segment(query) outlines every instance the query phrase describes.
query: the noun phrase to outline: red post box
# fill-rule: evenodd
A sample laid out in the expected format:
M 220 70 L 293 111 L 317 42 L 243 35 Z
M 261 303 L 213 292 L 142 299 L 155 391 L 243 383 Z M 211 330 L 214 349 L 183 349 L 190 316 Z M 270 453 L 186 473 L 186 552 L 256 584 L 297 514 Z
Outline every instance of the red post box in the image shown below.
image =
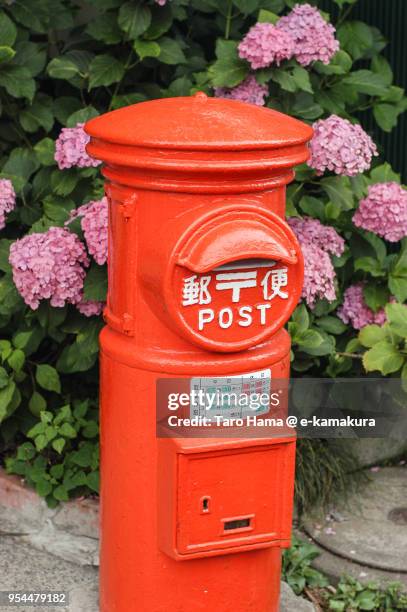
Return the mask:
M 116 110 L 88 122 L 85 129 L 91 136 L 88 153 L 103 161 L 109 207 L 109 287 L 105 318 L 107 325 L 101 333 L 101 519 L 102 523 L 100 608 L 102 612 L 196 612 L 200 610 L 269 612 L 278 610 L 281 548 L 289 545 L 293 491 L 295 436 L 275 438 L 156 439 L 156 379 L 181 378 L 191 380 L 191 388 L 225 376 L 242 388 L 265 385 L 270 378 L 288 378 L 290 341 L 284 326 L 300 298 L 304 264 L 298 242 L 285 221 L 285 186 L 293 179 L 293 167 L 308 158 L 307 143 L 313 133 L 309 126 L 277 112 L 231 100 L 213 99 L 200 92 L 195 97 L 155 100 Z

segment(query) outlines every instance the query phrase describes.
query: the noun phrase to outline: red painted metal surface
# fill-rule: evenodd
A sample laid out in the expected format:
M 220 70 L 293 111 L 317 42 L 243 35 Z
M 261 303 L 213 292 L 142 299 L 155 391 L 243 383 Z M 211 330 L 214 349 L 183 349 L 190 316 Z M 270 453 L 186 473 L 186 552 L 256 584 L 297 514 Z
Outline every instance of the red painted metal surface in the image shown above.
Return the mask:
M 109 289 L 105 317 L 107 324 L 101 335 L 101 408 L 102 522 L 100 606 L 102 612 L 187 612 L 212 609 L 218 612 L 278 611 L 281 548 L 289 545 L 294 473 L 295 438 L 257 439 L 156 439 L 156 379 L 186 379 L 243 375 L 266 369 L 274 379 L 288 378 L 290 341 L 283 327 L 299 299 L 304 264 L 297 241 L 284 220 L 286 184 L 293 178 L 293 167 L 307 159 L 311 128 L 279 113 L 229 100 L 213 99 L 199 93 L 196 97 L 158 100 L 121 109 L 87 122 L 86 129 L 91 136 L 88 153 L 105 162 L 106 191 L 109 201 Z

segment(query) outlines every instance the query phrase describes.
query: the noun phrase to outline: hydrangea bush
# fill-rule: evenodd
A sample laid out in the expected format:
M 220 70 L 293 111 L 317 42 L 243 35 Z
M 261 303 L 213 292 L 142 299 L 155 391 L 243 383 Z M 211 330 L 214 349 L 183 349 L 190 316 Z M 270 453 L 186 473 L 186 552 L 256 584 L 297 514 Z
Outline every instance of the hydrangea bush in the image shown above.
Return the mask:
M 372 113 L 380 129 L 391 131 L 407 105 L 403 90 L 394 83 L 391 68 L 381 53 L 386 43 L 378 30 L 352 18 L 353 0 L 332 0 L 330 14 L 318 10 L 318 2 L 296 2 L 289 0 L 59 0 L 1 1 L 0 93 L 2 105 L 0 149 L 0 450 L 9 471 L 19 474 L 51 503 L 98 490 L 97 360 L 101 313 L 106 294 L 107 206 L 97 161 L 87 156 L 84 122 L 102 112 L 149 99 L 193 94 L 197 91 L 277 109 L 314 125 L 310 162 L 298 168 L 295 181 L 287 190 L 288 215 L 305 253 L 306 269 L 302 300 L 288 326 L 293 342 L 292 372 L 323 376 L 356 375 L 370 372 L 407 375 L 405 340 L 407 336 L 407 206 L 405 189 L 360 121 L 362 111 Z

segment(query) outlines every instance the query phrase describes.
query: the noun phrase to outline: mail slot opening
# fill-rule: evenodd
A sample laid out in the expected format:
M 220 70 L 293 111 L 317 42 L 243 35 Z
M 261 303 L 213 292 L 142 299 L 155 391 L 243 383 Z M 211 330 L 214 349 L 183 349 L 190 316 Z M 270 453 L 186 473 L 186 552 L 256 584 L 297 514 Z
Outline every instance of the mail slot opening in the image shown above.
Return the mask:
M 250 527 L 251 520 L 250 516 L 246 518 L 229 520 L 224 522 L 224 530 L 226 531 L 230 531 L 238 529 L 246 528 Z
M 203 497 L 201 501 L 201 511 L 204 513 L 208 513 L 210 508 L 210 498 L 208 497 Z

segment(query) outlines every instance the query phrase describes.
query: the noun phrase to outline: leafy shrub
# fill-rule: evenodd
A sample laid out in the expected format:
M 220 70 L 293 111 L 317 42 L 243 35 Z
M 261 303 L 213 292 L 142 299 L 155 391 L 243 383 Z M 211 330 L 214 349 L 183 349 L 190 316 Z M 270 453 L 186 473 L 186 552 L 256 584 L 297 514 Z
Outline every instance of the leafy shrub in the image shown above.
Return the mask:
M 328 27 L 329 15 L 309 14 L 319 41 L 322 32 L 330 32 L 329 58 L 314 48 L 308 57 L 302 56 L 293 42 L 285 52 L 289 58 L 254 70 L 239 46 L 255 22 L 277 28 L 280 15 L 292 15 L 294 0 L 170 0 L 165 4 L 147 0 L 27 0 L 20 2 L 3 1 L 0 7 L 0 109 L 0 207 L 6 223 L 0 238 L 0 392 L 1 452 L 8 457 L 7 470 L 23 475 L 53 505 L 57 500 L 97 490 L 97 439 L 94 433 L 96 419 L 98 336 L 102 323 L 99 316 L 91 316 L 106 294 L 106 273 L 87 239 L 82 217 L 72 212 L 103 197 L 103 184 L 97 168 L 83 163 L 82 152 L 66 150 L 76 156 L 76 162 L 55 162 L 55 141 L 71 137 L 62 128 L 80 129 L 80 124 L 100 113 L 152 98 L 189 95 L 199 90 L 218 95 L 246 98 L 312 123 L 337 115 L 341 131 L 357 139 L 362 133 L 353 126 L 361 111 L 371 111 L 382 130 L 391 131 L 407 105 L 403 90 L 393 83 L 392 69 L 381 53 L 386 43 L 378 30 L 347 15 L 354 1 L 332 0 L 332 6 L 340 7 L 336 34 Z M 356 375 L 368 370 L 391 374 L 401 371 L 406 376 L 406 317 L 403 303 L 407 296 L 407 241 L 390 242 L 352 222 L 359 201 L 367 196 L 370 185 L 401 180 L 380 158 L 373 158 L 372 168 L 365 174 L 356 172 L 370 165 L 376 148 L 365 133 L 363 156 L 353 150 L 348 160 L 339 160 L 334 141 L 327 151 L 320 143 L 313 151 L 316 168 L 333 163 L 322 175 L 306 164 L 298 169 L 295 182 L 288 188 L 288 215 L 309 218 L 333 229 L 343 241 L 342 253 L 332 255 L 328 244 L 312 255 L 315 243 L 303 243 L 311 261 L 324 261 L 324 268 L 308 271 L 309 282 L 331 283 L 324 299 L 324 289 L 311 286 L 312 302 L 307 299 L 298 307 L 288 327 L 293 339 L 293 370 L 321 376 Z M 82 262 L 85 276 L 83 287 L 62 306 L 53 307 L 44 299 L 36 310 L 27 307 L 15 286 L 9 260 L 10 246 L 27 234 L 44 233 L 54 226 L 76 234 L 88 249 Z M 370 323 L 388 313 L 388 327 L 362 330 L 359 337 L 344 313 L 337 313 L 347 288 L 357 282 L 362 284 L 364 307 L 369 309 Z M 13 208 L 8 180 L 12 182 L 18 200 Z M 26 285 L 22 276 L 20 290 L 24 293 L 39 286 Z M 28 261 L 20 242 L 18 257 L 24 262 Z M 80 132 L 75 131 L 75 147 L 83 140 Z M 79 307 L 79 294 L 87 306 Z

